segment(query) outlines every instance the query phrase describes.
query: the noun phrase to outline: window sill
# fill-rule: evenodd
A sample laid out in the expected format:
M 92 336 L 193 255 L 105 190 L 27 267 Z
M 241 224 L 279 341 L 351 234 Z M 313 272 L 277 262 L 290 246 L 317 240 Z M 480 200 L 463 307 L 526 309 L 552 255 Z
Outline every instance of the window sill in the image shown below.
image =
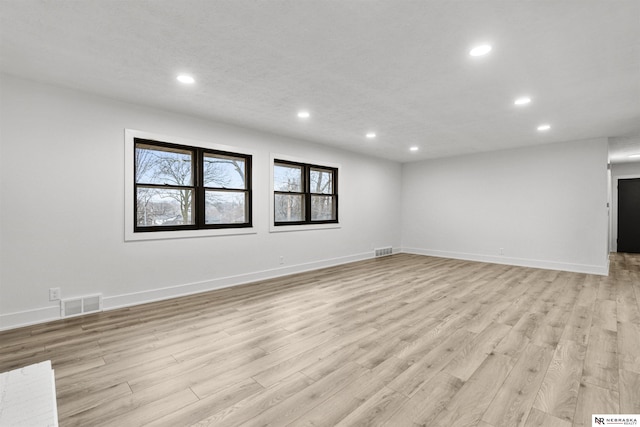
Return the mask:
M 313 224 L 291 225 L 284 225 L 276 226 L 272 224 L 270 227 L 269 232 L 273 233 L 280 232 L 305 231 L 312 230 L 333 229 L 337 229 L 341 228 L 341 224 L 337 223 L 324 223 L 322 224 Z
M 129 232 L 125 233 L 125 241 L 137 241 L 160 240 L 170 239 L 189 238 L 224 236 L 253 234 L 257 234 L 257 231 L 251 227 L 245 228 L 208 229 L 192 230 L 165 231 L 159 232 Z

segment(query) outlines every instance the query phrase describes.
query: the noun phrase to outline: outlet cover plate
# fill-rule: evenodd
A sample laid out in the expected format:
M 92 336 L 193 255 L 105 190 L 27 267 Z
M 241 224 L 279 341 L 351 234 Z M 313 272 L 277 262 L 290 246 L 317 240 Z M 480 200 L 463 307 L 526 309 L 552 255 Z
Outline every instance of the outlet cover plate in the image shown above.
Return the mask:
M 60 300 L 60 288 L 50 288 L 49 291 L 49 300 L 52 301 Z

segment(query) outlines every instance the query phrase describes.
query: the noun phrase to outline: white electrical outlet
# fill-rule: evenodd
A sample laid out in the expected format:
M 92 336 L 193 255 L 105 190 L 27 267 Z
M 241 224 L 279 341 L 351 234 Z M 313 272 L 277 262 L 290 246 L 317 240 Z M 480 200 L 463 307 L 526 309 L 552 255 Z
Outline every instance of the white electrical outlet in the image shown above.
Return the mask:
M 284 264 L 284 256 L 280 256 L 279 259 L 279 263 L 280 265 Z
M 504 255 L 504 248 L 500 248 L 500 255 Z
M 49 300 L 51 301 L 60 300 L 61 293 L 60 288 L 50 288 L 49 291 Z

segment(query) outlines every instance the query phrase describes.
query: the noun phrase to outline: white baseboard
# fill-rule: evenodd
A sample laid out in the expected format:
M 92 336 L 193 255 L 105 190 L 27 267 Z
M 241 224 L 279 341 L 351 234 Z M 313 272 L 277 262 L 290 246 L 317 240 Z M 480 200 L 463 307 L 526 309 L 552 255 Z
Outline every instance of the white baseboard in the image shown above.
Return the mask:
M 35 324 L 44 323 L 60 319 L 60 306 L 58 303 L 57 305 L 6 314 L 0 314 L 0 331 L 4 330 L 13 329 L 25 326 L 29 326 Z
M 373 253 L 365 253 L 343 257 L 324 260 L 250 273 L 179 285 L 171 287 L 127 294 L 103 298 L 103 309 L 108 310 L 184 296 L 260 281 L 323 268 L 373 258 Z
M 464 253 L 418 248 L 402 248 L 401 252 L 405 253 L 455 259 L 517 266 L 526 267 L 582 273 L 607 276 L 609 272 L 609 262 L 607 258 L 605 266 L 575 264 L 550 261 L 515 258 L 511 257 Z
M 113 296 L 104 296 L 103 301 L 103 311 L 112 310 L 152 302 L 210 291 L 289 275 L 373 258 L 373 252 L 367 252 L 348 256 L 317 261 L 279 268 L 185 284 L 169 287 Z M 438 257 L 527 267 L 602 275 L 608 275 L 609 266 L 607 261 L 606 266 L 595 266 L 494 256 L 451 252 L 418 248 L 403 248 L 399 250 L 394 248 L 393 253 L 405 253 Z M 60 319 L 60 306 L 56 305 L 47 307 L 0 315 L 0 331 L 49 322 Z
M 373 251 L 358 254 L 266 270 L 250 273 L 213 279 L 205 281 L 184 284 L 158 289 L 153 289 L 139 292 L 103 297 L 103 311 L 111 310 L 204 292 L 234 286 L 265 280 L 342 264 L 373 258 Z M 58 303 L 54 306 L 0 315 L 0 331 L 52 321 L 60 319 L 60 307 Z

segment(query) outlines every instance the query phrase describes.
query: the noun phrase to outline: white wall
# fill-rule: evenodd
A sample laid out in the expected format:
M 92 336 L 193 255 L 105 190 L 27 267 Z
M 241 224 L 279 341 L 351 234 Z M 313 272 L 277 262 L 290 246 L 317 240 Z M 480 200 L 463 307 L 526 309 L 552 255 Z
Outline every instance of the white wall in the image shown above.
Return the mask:
M 612 252 L 617 252 L 617 217 L 618 211 L 617 209 L 618 205 L 617 190 L 618 180 L 628 178 L 640 178 L 640 162 L 630 162 L 628 163 L 619 163 L 611 165 L 611 218 L 610 216 L 611 224 L 610 247 Z
M 403 168 L 403 194 L 402 247 L 408 252 L 455 258 L 602 274 L 606 274 L 608 269 L 607 246 L 607 139 L 601 139 L 553 144 L 406 164 Z
M 48 300 L 48 288 L 60 286 L 63 298 L 99 293 L 103 293 L 105 308 L 112 308 L 371 257 L 375 246 L 400 246 L 400 207 L 401 165 L 311 143 L 125 103 L 52 86 L 1 75 L 0 146 L 1 168 L 0 243 L 0 329 L 58 318 L 60 306 Z M 126 128 L 234 146 L 254 152 L 254 223 L 257 234 L 132 242 L 124 242 L 124 132 Z M 274 233 L 268 231 L 269 165 L 271 152 L 322 162 L 339 163 L 340 229 Z M 279 265 L 279 256 L 284 256 L 285 264 Z

